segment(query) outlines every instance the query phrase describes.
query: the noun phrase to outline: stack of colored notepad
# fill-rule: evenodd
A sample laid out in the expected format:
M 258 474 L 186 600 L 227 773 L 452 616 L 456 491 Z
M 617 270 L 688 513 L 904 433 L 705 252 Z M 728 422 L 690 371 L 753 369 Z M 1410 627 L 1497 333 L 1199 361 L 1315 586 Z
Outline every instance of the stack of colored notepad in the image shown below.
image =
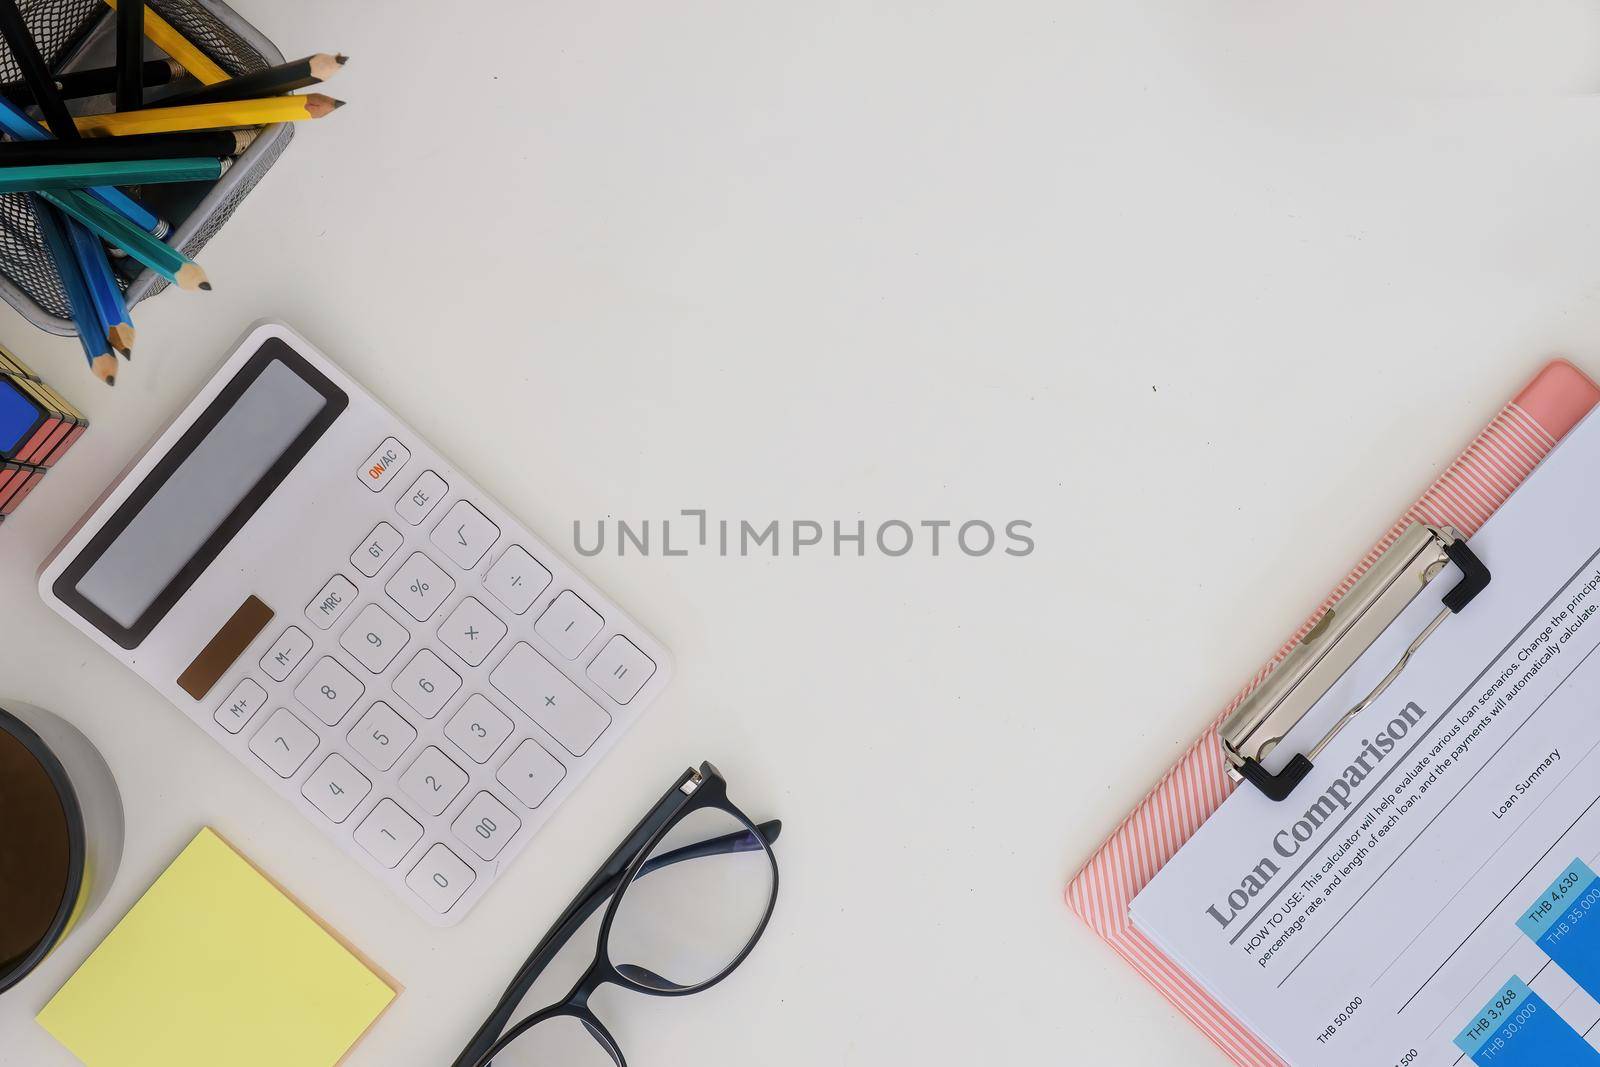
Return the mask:
M 233 78 L 141 0 L 105 0 L 116 12 L 117 65 L 102 69 L 53 73 L 40 53 L 15 0 L 0 0 L 0 33 L 24 77 L 0 87 L 0 129 L 9 139 L 0 143 L 0 193 L 27 193 L 45 247 L 60 279 L 89 367 L 100 380 L 115 385 L 119 355 L 131 360 L 135 334 L 123 293 L 126 281 L 113 266 L 114 259 L 138 264 L 184 289 L 211 289 L 205 270 L 166 240 L 173 228 L 136 197 L 138 187 L 157 183 L 216 181 L 265 124 L 324 117 L 343 104 L 321 93 L 297 94 L 293 91 L 318 84 L 343 67 L 344 56 L 322 54 Z M 74 114 L 65 101 L 90 102 L 110 94 L 115 98 L 114 112 Z M 146 41 L 165 53 L 165 58 L 145 59 Z M 146 100 L 147 88 L 166 94 Z
M 20 505 L 47 472 L 82 435 L 88 424 L 82 414 L 10 353 L 0 348 L 0 523 Z

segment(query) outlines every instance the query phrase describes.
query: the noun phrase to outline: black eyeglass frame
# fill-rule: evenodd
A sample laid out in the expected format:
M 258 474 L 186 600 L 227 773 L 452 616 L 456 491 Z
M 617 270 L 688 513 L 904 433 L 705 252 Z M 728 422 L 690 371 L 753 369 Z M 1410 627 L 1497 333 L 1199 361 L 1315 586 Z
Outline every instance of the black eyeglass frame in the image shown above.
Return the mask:
M 775 910 L 779 883 L 778 865 L 771 846 L 782 830 L 778 820 L 756 824 L 728 799 L 725 779 L 713 764 L 704 761 L 698 769 L 687 769 L 595 873 L 543 937 L 509 985 L 501 1000 L 451 1067 L 489 1067 L 500 1052 L 533 1027 L 555 1018 L 570 1017 L 582 1023 L 617 1067 L 626 1067 L 626 1059 L 612 1034 L 587 1005 L 596 990 L 611 983 L 650 996 L 680 997 L 698 993 L 717 985 L 742 964 L 760 940 Z M 641 876 L 685 860 L 759 849 L 767 856 L 772 878 L 767 906 L 748 943 L 721 972 L 700 983 L 679 986 L 632 964 L 615 965 L 609 954 L 609 936 L 616 915 L 629 887 Z M 610 902 L 600 927 L 594 959 L 566 997 L 505 1029 L 538 977 L 589 918 L 609 898 Z M 692 814 L 708 809 L 722 812 L 743 825 L 746 830 L 686 846 L 650 860 L 651 853 L 676 826 Z M 638 976 L 656 979 L 655 985 Z

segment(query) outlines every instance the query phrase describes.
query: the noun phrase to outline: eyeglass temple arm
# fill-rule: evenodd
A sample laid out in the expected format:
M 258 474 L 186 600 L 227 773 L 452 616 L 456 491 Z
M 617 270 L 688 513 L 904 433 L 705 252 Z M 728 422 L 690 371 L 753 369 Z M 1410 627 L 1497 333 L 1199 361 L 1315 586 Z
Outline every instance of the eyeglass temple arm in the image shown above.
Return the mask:
M 675 806 L 663 803 L 647 815 L 605 862 L 546 933 L 508 987 L 502 999 L 451 1067 L 475 1067 L 503 1030 L 535 979 L 591 915 L 618 890 L 623 875 L 638 853 L 676 811 Z M 639 876 L 688 859 L 750 851 L 761 848 L 748 831 L 740 831 L 677 849 L 645 864 Z M 762 839 L 769 845 L 781 834 L 781 819 L 756 824 Z
M 762 848 L 762 840 L 769 846 L 780 836 L 782 825 L 781 820 L 771 820 L 756 825 L 760 840 L 748 831 L 739 831 L 678 848 L 649 861 L 640 868 L 639 877 L 686 860 L 729 854 L 758 851 Z

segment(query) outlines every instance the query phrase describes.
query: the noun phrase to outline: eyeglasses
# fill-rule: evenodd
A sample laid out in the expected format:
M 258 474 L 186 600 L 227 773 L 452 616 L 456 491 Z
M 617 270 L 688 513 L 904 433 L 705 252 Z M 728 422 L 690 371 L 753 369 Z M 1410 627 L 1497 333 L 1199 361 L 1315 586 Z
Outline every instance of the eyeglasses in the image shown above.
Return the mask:
M 587 1004 L 597 989 L 612 983 L 651 996 L 676 997 L 702 992 L 726 978 L 747 957 L 764 932 L 776 904 L 779 871 L 771 846 L 782 830 L 779 820 L 755 824 L 727 799 L 725 778 L 708 762 L 686 771 L 596 872 L 531 953 L 492 1012 L 453 1064 L 459 1067 L 627 1067 L 614 1038 Z M 592 962 L 567 997 L 505 1029 L 536 980 L 579 929 L 609 899 Z

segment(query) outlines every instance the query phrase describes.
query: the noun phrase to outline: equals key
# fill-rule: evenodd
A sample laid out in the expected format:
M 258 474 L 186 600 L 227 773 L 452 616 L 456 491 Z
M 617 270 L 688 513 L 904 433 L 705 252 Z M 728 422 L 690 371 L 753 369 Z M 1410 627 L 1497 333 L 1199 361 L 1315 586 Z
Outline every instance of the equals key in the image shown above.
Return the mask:
M 655 671 L 657 665 L 630 641 L 620 635 L 612 637 L 588 668 L 588 677 L 619 705 L 625 705 L 634 698 Z

